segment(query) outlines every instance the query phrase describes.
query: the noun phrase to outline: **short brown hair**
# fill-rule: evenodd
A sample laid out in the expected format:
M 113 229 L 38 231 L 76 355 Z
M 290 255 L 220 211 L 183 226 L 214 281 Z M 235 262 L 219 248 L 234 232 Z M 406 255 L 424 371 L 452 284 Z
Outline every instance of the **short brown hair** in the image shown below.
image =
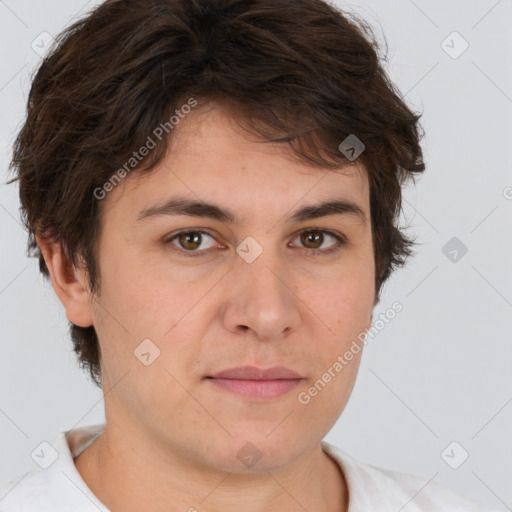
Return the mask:
M 368 24 L 320 0 L 108 0 L 62 32 L 35 74 L 29 94 L 26 120 L 15 141 L 11 168 L 15 170 L 15 181 L 19 181 L 22 218 L 29 233 L 28 254 L 39 258 L 39 268 L 45 277 L 50 276 L 34 234 L 59 242 L 72 264 L 77 265 L 81 257 L 87 269 L 92 292 L 98 291 L 101 277 L 96 258 L 100 218 L 99 202 L 94 193 L 146 142 L 148 136 L 192 96 L 200 103 L 223 100 L 237 110 L 239 123 L 262 140 L 283 142 L 302 161 L 335 170 L 350 160 L 338 147 L 351 134 L 366 146 L 359 159 L 368 174 L 376 276 L 376 304 L 382 287 L 394 268 L 404 264 L 414 242 L 397 227 L 403 182 L 425 169 L 420 146 L 420 114 L 412 113 L 382 67 L 379 46 Z M 70 332 L 80 364 L 88 370 L 94 382 L 101 387 L 99 342 L 93 326 L 85 328 L 70 324 Z M 132 174 L 149 171 L 164 157 L 173 131 L 168 132 L 136 167 Z

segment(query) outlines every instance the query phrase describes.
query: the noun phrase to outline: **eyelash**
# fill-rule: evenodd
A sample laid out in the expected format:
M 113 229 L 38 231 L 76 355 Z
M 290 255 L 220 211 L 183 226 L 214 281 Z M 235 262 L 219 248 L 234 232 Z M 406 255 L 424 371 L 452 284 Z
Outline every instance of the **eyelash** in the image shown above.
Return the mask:
M 313 228 L 307 228 L 297 233 L 295 238 L 299 237 L 304 233 L 321 233 L 326 234 L 334 238 L 338 242 L 328 249 L 313 249 L 303 248 L 309 255 L 313 256 L 328 255 L 336 253 L 341 250 L 344 245 L 346 245 L 346 241 L 343 236 L 329 230 Z M 168 244 L 175 246 L 169 250 L 176 252 L 186 256 L 187 257 L 199 257 L 209 250 L 198 250 L 192 251 L 178 248 L 178 247 L 171 243 L 181 235 L 188 234 L 205 234 L 214 239 L 214 237 L 208 232 L 200 230 L 185 230 L 177 233 L 164 241 Z

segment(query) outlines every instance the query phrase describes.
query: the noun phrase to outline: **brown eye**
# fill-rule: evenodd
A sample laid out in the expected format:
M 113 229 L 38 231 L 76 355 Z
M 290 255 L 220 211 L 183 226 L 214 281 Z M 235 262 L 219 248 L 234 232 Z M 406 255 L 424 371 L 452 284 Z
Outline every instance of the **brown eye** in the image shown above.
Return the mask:
M 310 229 L 300 232 L 297 238 L 300 238 L 300 242 L 299 246 L 306 249 L 308 254 L 316 255 L 325 254 L 325 255 L 336 252 L 341 249 L 346 242 L 343 236 L 327 230 L 317 229 Z M 335 241 L 326 247 L 320 248 L 330 239 Z
M 182 233 L 178 235 L 177 239 L 182 247 L 186 249 L 195 249 L 200 246 L 201 242 L 201 235 L 197 233 Z
M 197 250 L 204 244 L 206 238 L 214 239 L 211 235 L 203 231 L 185 231 L 178 233 L 166 241 L 169 242 L 180 250 L 191 253 L 200 253 L 211 247 L 211 245 L 206 247 L 203 246 L 201 250 Z
M 324 238 L 322 232 L 318 231 L 307 231 L 309 232 L 304 232 L 300 235 L 302 243 L 309 248 L 314 249 L 318 249 L 322 244 Z M 312 244 L 313 246 L 309 245 Z

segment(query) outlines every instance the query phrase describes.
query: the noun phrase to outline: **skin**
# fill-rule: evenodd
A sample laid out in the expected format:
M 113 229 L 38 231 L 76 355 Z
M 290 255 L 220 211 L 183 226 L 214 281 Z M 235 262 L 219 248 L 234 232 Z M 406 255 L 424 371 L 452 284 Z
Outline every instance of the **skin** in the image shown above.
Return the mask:
M 309 166 L 292 159 L 284 144 L 258 142 L 240 129 L 227 109 L 217 104 L 195 108 L 176 128 L 168 155 L 153 171 L 142 178 L 129 176 L 103 199 L 98 262 L 102 278 L 100 295 L 94 298 L 88 290 L 86 271 L 70 267 L 57 244 L 38 239 L 51 275 L 52 283 L 70 321 L 83 327 L 93 325 L 100 339 L 106 422 L 105 433 L 74 461 L 89 489 L 113 512 L 150 511 L 233 511 L 243 506 L 246 512 L 308 510 L 347 511 L 348 501 L 346 482 L 340 469 L 321 449 L 320 442 L 346 407 L 357 375 L 362 350 L 307 404 L 301 404 L 296 396 L 317 381 L 365 328 L 370 328 L 375 295 L 368 180 L 363 168 L 355 160 L 340 172 Z M 242 364 L 261 367 L 286 366 L 305 378 L 297 388 L 272 400 L 254 401 L 214 386 L 205 376 Z M 212 202 L 234 211 L 241 219 L 236 225 L 192 216 L 159 216 L 136 222 L 139 211 L 175 195 Z M 339 198 L 354 202 L 366 213 L 366 224 L 353 214 L 333 215 L 291 224 L 285 219 L 299 207 Z M 347 237 L 337 253 L 311 256 L 312 249 L 326 250 L 338 242 L 328 234 L 318 242 L 300 239 L 299 230 L 329 229 Z M 135 348 L 147 337 L 160 349 L 160 356 L 146 367 L 134 355 Z M 236 247 L 250 235 L 264 250 L 251 264 L 237 254 Z M 201 245 L 167 240 L 182 229 L 204 230 Z M 256 464 L 248 468 L 236 455 L 250 441 L 262 456 Z M 199 257 L 186 257 L 187 251 L 203 252 Z

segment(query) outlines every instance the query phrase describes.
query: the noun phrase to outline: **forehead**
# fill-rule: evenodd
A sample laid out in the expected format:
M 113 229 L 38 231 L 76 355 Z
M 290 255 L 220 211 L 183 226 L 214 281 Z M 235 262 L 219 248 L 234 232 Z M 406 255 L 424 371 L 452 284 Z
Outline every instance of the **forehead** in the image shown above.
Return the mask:
M 166 201 L 171 196 L 187 197 L 192 200 L 217 204 L 234 211 L 237 220 L 247 220 L 247 216 L 257 214 L 262 216 L 265 208 L 270 216 L 282 216 L 285 211 L 291 211 L 295 205 L 311 205 L 333 200 L 343 200 L 357 204 L 361 210 L 369 212 L 369 194 L 367 174 L 363 166 L 354 161 L 339 169 L 333 170 L 307 164 L 298 160 L 292 153 L 288 143 L 266 142 L 244 131 L 233 116 L 233 112 L 217 104 L 210 104 L 193 110 L 175 127 L 166 156 L 153 170 L 136 173 L 123 181 L 121 185 L 106 198 L 106 202 L 119 202 L 125 211 L 139 214 L 145 207 Z
M 209 158 L 213 164 L 219 158 L 223 161 L 233 160 L 235 156 L 239 159 L 239 168 L 243 169 L 246 161 L 256 158 L 261 164 L 258 170 L 262 175 L 266 172 L 263 163 L 268 164 L 273 158 L 284 170 L 293 170 L 294 174 L 311 175 L 325 174 L 328 169 L 299 161 L 287 142 L 273 142 L 265 141 L 253 133 L 249 133 L 243 129 L 237 119 L 239 115 L 236 110 L 228 105 L 216 103 L 209 103 L 192 111 L 178 126 L 171 141 L 170 150 L 175 160 L 185 156 L 189 158 L 198 157 L 202 159 Z M 363 166 L 355 162 L 342 166 L 332 173 L 332 181 L 341 181 L 335 177 L 343 175 L 351 177 L 350 181 L 364 188 L 366 173 Z

